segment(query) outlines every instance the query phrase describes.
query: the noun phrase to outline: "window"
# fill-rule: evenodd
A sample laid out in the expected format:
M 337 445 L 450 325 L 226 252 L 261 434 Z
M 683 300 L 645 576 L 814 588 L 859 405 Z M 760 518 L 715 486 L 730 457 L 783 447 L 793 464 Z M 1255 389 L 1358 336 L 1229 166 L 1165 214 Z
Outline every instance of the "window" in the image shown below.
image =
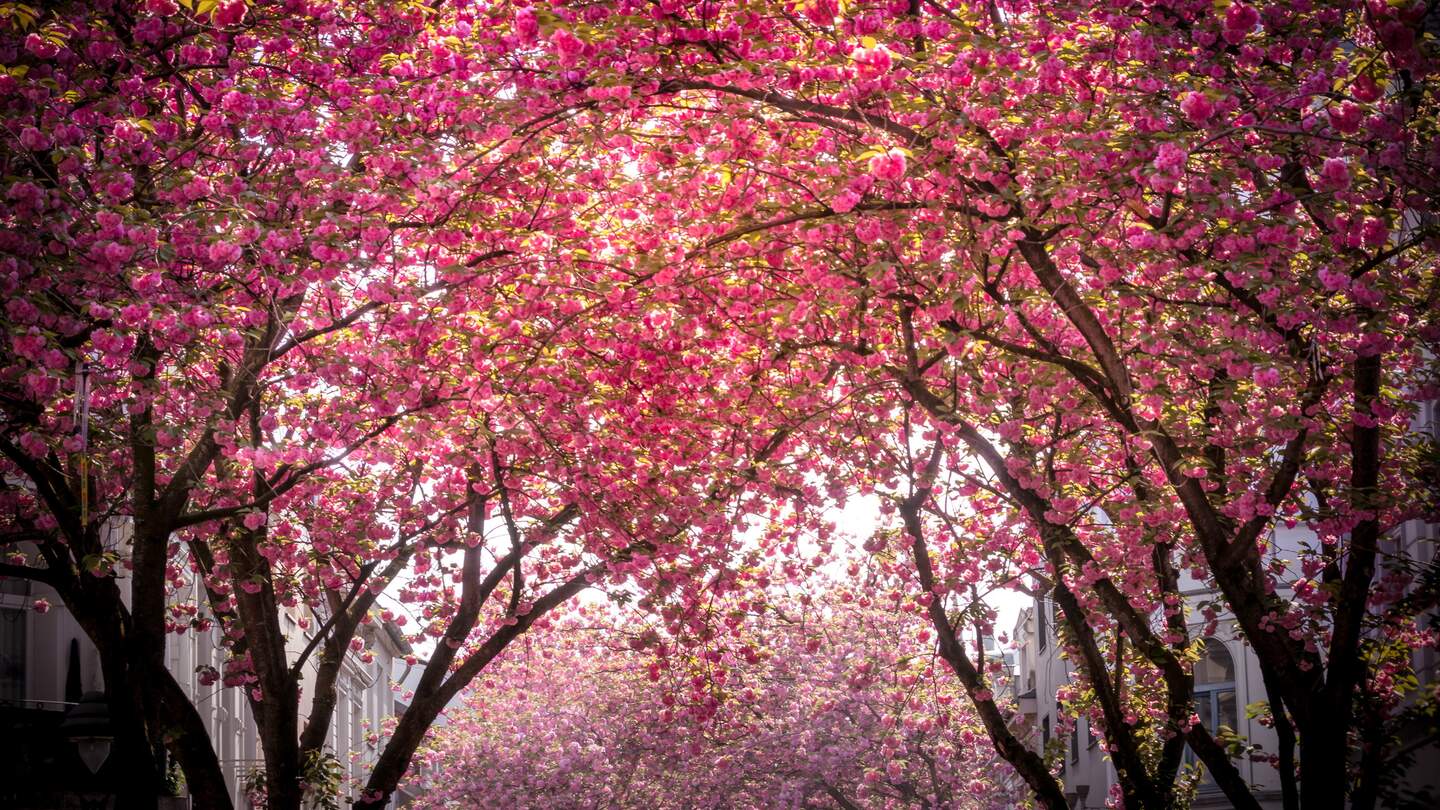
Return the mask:
M 1042 651 L 1046 650 L 1048 641 L 1048 612 L 1045 599 L 1037 599 L 1035 613 L 1037 624 L 1038 649 Z
M 359 680 L 353 682 L 351 700 L 351 736 L 348 747 L 353 752 L 361 750 L 364 733 L 363 692 Z
M 1223 726 L 1235 730 L 1238 722 L 1236 687 L 1234 661 L 1224 644 L 1212 637 L 1204 640 L 1205 649 L 1194 668 L 1194 698 L 1195 712 L 1207 730 L 1216 735 Z M 1218 789 L 1208 771 L 1202 777 L 1200 789 L 1212 791 Z M 1186 762 L 1193 763 L 1198 760 L 1192 751 L 1186 746 Z
M 1070 746 L 1070 763 L 1078 763 L 1079 755 L 1079 724 L 1080 720 L 1077 719 L 1071 729 L 1069 742 Z
M 1195 696 L 1196 712 L 1207 728 L 1214 734 L 1223 725 L 1235 729 L 1238 723 L 1234 667 L 1233 659 L 1223 644 L 1215 639 L 1205 639 L 1205 651 L 1194 667 Z
M 1051 737 L 1050 726 L 1050 719 L 1047 714 L 1042 721 L 1042 750 L 1047 747 Z
M 27 649 L 30 590 L 28 581 L 16 578 L 0 578 L 0 700 L 20 701 L 26 697 Z
M 333 749 L 337 756 L 343 756 L 349 750 L 350 736 L 349 724 L 351 716 L 344 708 L 348 701 L 347 688 L 348 684 L 341 684 L 337 690 L 336 701 L 337 705 L 332 719 L 333 731 Z
M 1086 724 L 1086 732 L 1087 748 L 1094 748 L 1096 744 L 1097 739 L 1093 725 L 1093 721 L 1087 719 Z
M 246 764 L 237 761 L 235 747 L 236 725 L 227 706 L 223 705 L 217 711 L 216 726 L 218 741 L 217 754 L 224 772 L 224 778 L 233 795 L 241 786 L 246 775 Z

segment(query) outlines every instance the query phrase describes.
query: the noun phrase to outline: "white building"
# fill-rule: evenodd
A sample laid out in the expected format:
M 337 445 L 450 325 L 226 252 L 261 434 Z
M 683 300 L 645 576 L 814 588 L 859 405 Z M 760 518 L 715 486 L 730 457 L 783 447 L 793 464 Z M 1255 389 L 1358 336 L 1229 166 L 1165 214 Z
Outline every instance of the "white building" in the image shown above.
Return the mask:
M 0 580 L 0 737 L 9 738 L 1 761 L 34 773 L 29 757 L 50 755 L 24 750 L 26 741 L 19 729 L 55 727 L 83 693 L 105 691 L 99 655 L 58 596 L 45 585 L 22 580 Z M 264 766 L 253 717 L 241 687 L 223 687 L 222 682 L 206 683 L 210 673 L 224 670 L 226 655 L 217 624 L 207 631 L 167 636 L 167 667 L 192 699 L 210 735 L 238 808 L 248 806 L 244 791 L 248 776 Z M 378 621 L 360 628 L 370 660 L 367 664 L 356 654 L 347 655 L 337 686 L 338 700 L 328 742 L 345 773 L 343 800 L 358 790 L 377 754 L 382 723 L 396 711 L 391 671 L 411 650 L 396 626 Z M 0 788 L 0 807 L 59 808 L 56 796 L 24 795 L 24 783 Z M 291 660 L 298 656 L 310 637 L 296 610 L 282 615 Z M 312 655 L 302 677 L 302 719 L 308 715 L 318 657 Z M 190 593 L 177 595 L 181 601 L 205 604 L 193 582 Z M 39 599 L 53 606 L 43 614 L 34 608 Z M 310 629 L 321 624 L 310 616 Z
M 1100 734 L 1087 717 L 1073 718 L 1063 713 L 1056 699 L 1056 692 L 1073 681 L 1074 665 L 1061 657 L 1056 630 L 1058 611 L 1048 598 L 1021 612 L 1015 630 L 1017 650 L 1016 677 L 1020 708 L 1033 734 L 1031 744 L 1039 750 L 1060 749 L 1059 774 L 1073 808 L 1103 808 L 1116 779 L 1113 766 L 1100 743 Z M 1211 730 L 1224 724 L 1269 752 L 1277 750 L 1276 734 L 1245 714 L 1246 704 L 1266 699 L 1258 663 L 1251 652 L 1222 625 L 1215 634 L 1204 638 L 1205 653 L 1194 669 L 1196 711 Z M 1277 772 L 1269 766 L 1243 759 L 1234 762 L 1244 778 L 1254 787 L 1263 807 L 1279 807 L 1280 786 Z M 1231 806 L 1209 779 L 1202 781 L 1194 808 L 1218 808 Z M 1194 602 L 1209 592 L 1197 591 L 1186 593 Z M 1197 624 L 1190 629 L 1197 635 L 1204 628 Z

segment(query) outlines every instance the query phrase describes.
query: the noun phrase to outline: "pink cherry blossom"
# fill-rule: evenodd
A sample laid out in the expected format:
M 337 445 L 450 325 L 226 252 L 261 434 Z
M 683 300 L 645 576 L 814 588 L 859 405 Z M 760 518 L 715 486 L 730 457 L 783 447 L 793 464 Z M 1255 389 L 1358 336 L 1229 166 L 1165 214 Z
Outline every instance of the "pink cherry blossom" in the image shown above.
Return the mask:
M 888 49 L 881 45 L 868 48 L 864 47 L 856 48 L 851 55 L 859 70 L 861 77 L 874 77 L 883 75 L 891 71 L 893 60 L 892 55 Z
M 1319 175 L 1327 187 L 1334 189 L 1341 189 L 1348 188 L 1352 180 L 1348 162 L 1342 158 L 1334 157 L 1324 159 Z
M 1185 94 L 1181 99 L 1180 108 L 1189 122 L 1196 125 L 1204 125 L 1215 115 L 1215 105 L 1203 92 L 1193 91 Z
M 887 181 L 898 181 L 905 176 L 907 168 L 907 158 L 903 151 L 893 149 L 870 158 L 868 164 L 870 174 L 878 180 Z

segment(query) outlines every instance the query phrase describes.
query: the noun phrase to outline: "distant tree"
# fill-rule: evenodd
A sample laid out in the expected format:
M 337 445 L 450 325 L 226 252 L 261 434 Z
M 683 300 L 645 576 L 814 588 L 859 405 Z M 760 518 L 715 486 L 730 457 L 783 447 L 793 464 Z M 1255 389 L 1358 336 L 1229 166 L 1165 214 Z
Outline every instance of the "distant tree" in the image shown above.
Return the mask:
M 546 807 L 691 808 L 870 807 L 980 808 L 1013 806 L 1019 784 L 997 759 L 956 686 L 942 671 L 925 620 L 896 602 L 883 603 L 868 596 L 869 584 L 804 580 L 805 598 L 756 595 L 753 577 L 743 576 L 697 614 L 664 611 L 670 617 L 650 625 L 598 606 L 567 617 L 512 649 L 480 678 L 466 708 L 450 712 L 422 755 L 429 775 L 413 784 L 421 807 Z M 698 632 L 710 637 L 699 648 L 685 637 Z

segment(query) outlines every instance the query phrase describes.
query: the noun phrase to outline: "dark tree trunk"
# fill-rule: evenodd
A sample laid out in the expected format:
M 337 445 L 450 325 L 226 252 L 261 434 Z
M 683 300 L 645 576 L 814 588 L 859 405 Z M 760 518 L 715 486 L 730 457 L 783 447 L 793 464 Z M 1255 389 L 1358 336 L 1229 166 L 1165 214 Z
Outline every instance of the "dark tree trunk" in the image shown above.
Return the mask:
M 929 616 L 938 636 L 940 653 L 965 688 L 984 725 L 996 751 L 1017 773 L 1032 791 L 1039 806 L 1052 810 L 1069 810 L 1069 804 L 1058 781 L 1050 772 L 1041 756 L 1027 747 L 1014 733 L 993 698 L 984 695 L 989 691 L 981 673 L 965 652 L 939 600 L 932 600 L 928 607 Z M 910 499 L 901 505 L 901 513 L 911 540 L 911 551 L 921 587 L 929 594 L 934 583 L 933 568 L 918 514 L 920 499 Z M 922 490 L 920 497 L 928 496 L 928 490 Z
M 127 782 L 135 786 L 136 795 L 125 800 L 149 809 L 163 790 L 165 755 L 167 747 L 180 765 L 196 808 L 231 810 L 231 794 L 205 725 L 190 699 L 162 662 L 158 668 L 143 669 L 126 642 L 130 617 L 114 580 L 89 578 L 60 587 L 67 606 L 98 651 L 110 705 L 115 741 L 113 750 L 123 758 Z

